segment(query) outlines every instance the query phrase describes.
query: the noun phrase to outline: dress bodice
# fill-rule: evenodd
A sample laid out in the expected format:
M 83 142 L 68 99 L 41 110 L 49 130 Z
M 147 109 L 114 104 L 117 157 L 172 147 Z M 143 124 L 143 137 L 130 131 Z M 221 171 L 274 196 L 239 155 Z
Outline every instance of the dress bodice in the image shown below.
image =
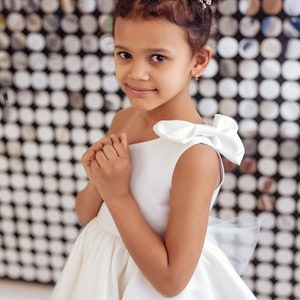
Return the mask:
M 213 126 L 200 124 L 194 124 L 183 121 L 160 121 L 154 126 L 154 130 L 159 137 L 153 140 L 130 145 L 130 150 L 132 166 L 132 173 L 130 185 L 130 189 L 133 196 L 143 215 L 152 228 L 160 235 L 163 236 L 166 230 L 169 213 L 169 197 L 173 173 L 177 162 L 182 154 L 193 145 L 202 143 L 210 146 L 223 153 L 231 159 L 238 163 L 243 155 L 243 146 L 237 134 L 237 125 L 231 118 L 220 115 L 216 115 Z M 101 208 L 99 215 L 107 220 L 111 218 L 105 204 Z M 216 189 L 211 200 L 211 206 L 213 206 L 221 184 Z M 221 172 L 222 180 L 224 173 L 222 162 L 220 158 Z M 108 226 L 115 226 L 111 219 Z M 117 228 L 113 228 L 113 232 L 117 232 Z

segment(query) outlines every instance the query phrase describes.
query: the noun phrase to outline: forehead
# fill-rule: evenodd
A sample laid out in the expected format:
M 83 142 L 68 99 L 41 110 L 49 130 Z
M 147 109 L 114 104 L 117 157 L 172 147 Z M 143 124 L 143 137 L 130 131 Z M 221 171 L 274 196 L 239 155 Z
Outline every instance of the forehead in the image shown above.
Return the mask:
M 114 34 L 115 42 L 116 44 L 120 44 L 123 46 L 127 46 L 136 47 L 140 45 L 155 47 L 162 47 L 167 45 L 175 47 L 182 47 L 189 48 L 185 34 L 184 30 L 179 26 L 168 21 L 162 18 L 138 19 L 124 18 L 118 17 L 115 22 Z

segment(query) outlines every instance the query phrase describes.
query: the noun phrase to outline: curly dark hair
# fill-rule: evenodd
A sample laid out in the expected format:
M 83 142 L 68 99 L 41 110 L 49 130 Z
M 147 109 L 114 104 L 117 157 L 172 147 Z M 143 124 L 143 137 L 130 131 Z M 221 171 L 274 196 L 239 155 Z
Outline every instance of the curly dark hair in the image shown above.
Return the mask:
M 117 17 L 128 18 L 141 18 L 145 19 L 156 18 L 164 18 L 173 23 L 181 27 L 185 30 L 188 43 L 189 43 L 193 52 L 197 51 L 208 42 L 209 38 L 213 36 L 215 32 L 213 27 L 215 15 L 215 6 L 219 0 L 213 0 L 211 4 L 204 7 L 203 3 L 208 1 L 192 0 L 116 0 L 113 16 L 115 21 Z

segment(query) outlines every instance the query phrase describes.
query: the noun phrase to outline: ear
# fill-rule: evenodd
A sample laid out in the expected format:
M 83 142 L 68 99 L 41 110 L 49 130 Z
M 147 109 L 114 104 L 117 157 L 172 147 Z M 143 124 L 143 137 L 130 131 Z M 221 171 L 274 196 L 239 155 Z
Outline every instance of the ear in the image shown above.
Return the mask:
M 192 68 L 191 73 L 192 77 L 196 78 L 200 77 L 205 70 L 209 63 L 211 59 L 212 54 L 212 50 L 209 46 L 205 45 L 198 51 L 194 54 L 194 64 Z

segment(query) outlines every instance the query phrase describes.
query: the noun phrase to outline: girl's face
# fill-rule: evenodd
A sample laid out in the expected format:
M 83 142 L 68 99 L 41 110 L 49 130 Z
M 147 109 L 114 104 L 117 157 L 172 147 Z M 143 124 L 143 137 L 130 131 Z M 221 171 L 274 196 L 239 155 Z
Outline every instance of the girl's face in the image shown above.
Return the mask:
M 199 64 L 196 53 L 194 56 L 186 38 L 183 29 L 180 27 L 163 19 L 158 18 L 145 20 L 141 19 L 128 19 L 118 17 L 115 22 L 114 34 L 115 40 L 115 64 L 116 74 L 122 88 L 129 98 L 131 105 L 141 110 L 148 111 L 158 108 L 162 108 L 167 107 L 169 103 L 175 104 L 176 101 L 185 101 L 189 98 L 189 85 L 191 77 L 195 74 L 200 75 L 206 66 L 204 62 Z

